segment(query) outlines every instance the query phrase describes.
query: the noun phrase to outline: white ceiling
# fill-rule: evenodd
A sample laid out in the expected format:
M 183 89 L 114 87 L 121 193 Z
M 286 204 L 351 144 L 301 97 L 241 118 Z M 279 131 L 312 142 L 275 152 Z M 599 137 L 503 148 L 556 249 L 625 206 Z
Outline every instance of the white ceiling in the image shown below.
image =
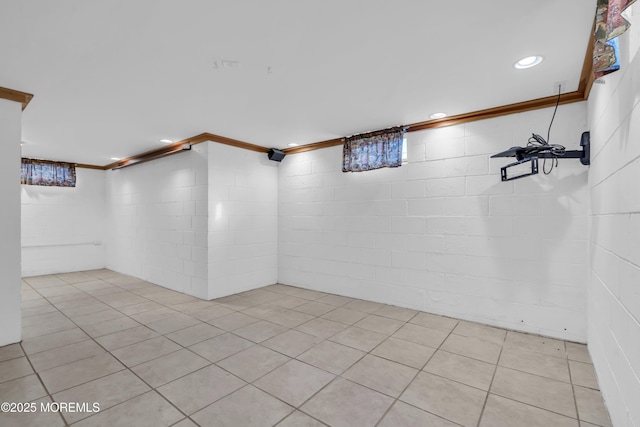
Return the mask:
M 446 1 L 424 0 L 107 0 L 1 0 L 0 5 L 0 86 L 35 94 L 23 116 L 23 156 L 104 165 L 113 157 L 125 157 L 162 146 L 158 139 L 181 140 L 204 131 L 268 147 L 286 147 L 288 143 L 305 144 L 391 126 L 428 120 L 430 113 L 443 111 L 453 115 L 553 95 L 554 82 L 566 81 L 566 92 L 576 91 L 594 17 L 596 0 L 468 0 Z M 536 54 L 546 58 L 540 66 L 520 71 L 512 66 L 517 59 Z M 238 61 L 237 66 L 225 67 L 222 61 Z

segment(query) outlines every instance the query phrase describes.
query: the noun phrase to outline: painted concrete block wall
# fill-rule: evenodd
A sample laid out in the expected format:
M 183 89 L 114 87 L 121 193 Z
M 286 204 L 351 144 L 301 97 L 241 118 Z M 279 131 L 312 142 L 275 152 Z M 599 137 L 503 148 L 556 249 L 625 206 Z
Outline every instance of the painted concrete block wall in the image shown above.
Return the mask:
M 621 59 L 621 70 L 602 79 L 606 84 L 594 84 L 589 100 L 589 122 L 591 126 L 593 160 L 589 180 L 593 216 L 591 230 L 591 256 L 592 271 L 588 295 L 589 309 L 588 342 L 602 391 L 614 426 L 640 427 L 640 313 L 640 193 L 637 186 L 640 176 L 640 56 L 640 7 L 633 5 L 631 13 L 626 13 L 632 24 L 628 32 L 620 37 Z
M 288 156 L 279 168 L 279 282 L 427 311 L 545 335 L 581 341 L 586 341 L 586 284 L 588 277 L 588 168 L 573 159 L 564 160 L 552 173 L 505 183 L 500 182 L 500 167 L 513 159 L 489 159 L 490 155 L 516 145 L 525 145 L 532 132 L 546 135 L 553 109 L 535 111 L 456 126 L 407 134 L 408 163 L 400 168 L 354 173 L 341 173 L 341 146 Z M 581 133 L 586 130 L 586 102 L 559 107 L 550 140 L 561 144 L 577 150 Z
M 265 154 L 216 143 L 209 143 L 209 202 L 208 236 L 209 298 L 215 298 L 276 283 L 278 275 L 277 270 L 278 230 L 277 222 L 278 196 L 278 163 L 269 160 Z
M 122 169 L 106 172 L 107 227 L 109 231 L 107 239 L 107 267 L 116 271 L 132 275 L 168 288 L 206 299 L 208 295 L 208 254 L 207 227 L 208 205 L 208 144 L 199 144 L 186 151 L 161 159 Z
M 76 172 L 77 183 L 75 188 L 52 187 L 21 185 L 22 223 L 22 276 L 28 276 L 104 268 L 106 263 L 105 237 L 107 233 L 106 226 L 105 171 L 78 168 Z
M 0 201 L 0 261 L 0 326 L 0 346 L 18 342 L 21 338 L 21 314 L 20 310 L 21 296 L 20 265 L 20 152 L 21 130 L 21 103 L 0 99 Z

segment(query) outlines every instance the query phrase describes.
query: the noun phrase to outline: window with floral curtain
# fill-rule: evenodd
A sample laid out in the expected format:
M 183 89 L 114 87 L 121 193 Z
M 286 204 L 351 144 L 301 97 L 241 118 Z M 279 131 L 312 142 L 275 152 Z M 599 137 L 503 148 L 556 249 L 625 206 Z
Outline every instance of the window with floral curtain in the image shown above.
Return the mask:
M 620 14 L 627 8 L 636 1 L 634 0 L 598 0 L 597 5 L 595 28 L 594 67 L 594 78 L 596 79 L 620 69 L 618 43 L 617 38 L 629 28 L 630 23 Z
M 30 185 L 72 187 L 76 187 L 76 169 L 75 164 L 60 162 L 22 158 L 21 173 L 21 184 Z
M 400 167 L 402 163 L 402 154 L 404 134 L 407 129 L 403 127 L 396 127 L 380 131 L 357 135 L 345 138 L 343 148 L 343 172 L 357 172 L 382 168 L 385 167 Z

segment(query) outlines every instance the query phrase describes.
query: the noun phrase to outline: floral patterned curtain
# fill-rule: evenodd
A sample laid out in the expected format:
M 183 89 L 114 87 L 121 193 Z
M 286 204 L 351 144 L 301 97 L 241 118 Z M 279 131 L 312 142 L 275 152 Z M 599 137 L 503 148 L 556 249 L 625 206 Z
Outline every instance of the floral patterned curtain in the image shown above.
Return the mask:
M 345 138 L 343 148 L 343 172 L 356 172 L 377 169 L 385 167 L 400 167 L 402 163 L 402 153 L 403 139 L 406 128 L 402 127 L 396 127 L 381 131 L 365 134 L 357 135 Z
M 618 42 L 617 37 L 626 31 L 629 27 L 629 22 L 624 19 L 621 14 L 625 9 L 635 2 L 635 0 L 598 0 L 597 4 L 595 36 L 594 59 L 594 78 L 596 79 L 612 72 L 616 71 L 620 68 L 618 50 Z
M 75 164 L 60 162 L 22 158 L 21 173 L 21 184 L 32 185 L 50 186 L 71 187 L 76 187 L 76 175 Z

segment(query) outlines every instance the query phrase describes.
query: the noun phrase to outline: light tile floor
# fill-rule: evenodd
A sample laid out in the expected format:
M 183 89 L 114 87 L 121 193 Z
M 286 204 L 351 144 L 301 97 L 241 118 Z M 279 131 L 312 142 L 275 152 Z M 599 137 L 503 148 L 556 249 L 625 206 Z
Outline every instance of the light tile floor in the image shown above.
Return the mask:
M 577 427 L 610 426 L 586 346 L 492 327 L 381 304 L 282 285 L 275 285 L 212 301 L 204 301 L 108 270 L 92 271 L 23 278 L 23 342 L 0 348 L 0 402 L 35 403 L 36 413 L 0 413 L 0 425 L 5 426 L 194 426 L 440 426 Z M 99 404 L 99 413 L 79 409 L 42 413 L 41 406 L 54 402 Z

